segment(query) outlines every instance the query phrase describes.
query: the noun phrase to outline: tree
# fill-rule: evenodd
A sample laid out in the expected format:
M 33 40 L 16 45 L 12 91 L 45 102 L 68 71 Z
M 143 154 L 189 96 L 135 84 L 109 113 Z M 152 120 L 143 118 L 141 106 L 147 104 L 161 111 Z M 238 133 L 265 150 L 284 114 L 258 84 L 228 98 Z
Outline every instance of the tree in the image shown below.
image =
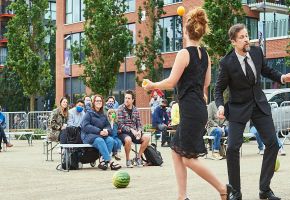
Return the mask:
M 147 78 L 153 81 L 159 81 L 162 77 L 162 73 L 163 65 L 164 61 L 161 55 L 161 50 L 160 52 L 162 41 L 159 33 L 158 35 L 158 29 L 161 33 L 161 29 L 159 25 L 159 20 L 161 16 L 165 13 L 163 9 L 164 1 L 162 0 L 146 0 L 143 4 L 147 19 L 146 19 L 145 23 L 147 34 L 145 34 L 140 31 L 138 33 L 138 38 L 140 39 L 136 46 L 136 52 L 135 50 L 136 57 L 135 66 L 136 64 L 138 74 L 143 74 L 143 78 Z M 142 9 L 143 8 L 139 7 L 138 12 L 139 17 L 138 21 L 140 25 L 142 22 Z M 141 81 L 138 75 L 136 79 L 138 85 L 141 85 Z
M 208 35 L 204 37 L 203 41 L 204 41 L 210 56 L 214 65 L 216 65 L 221 57 L 225 55 L 231 49 L 231 45 L 228 36 L 228 31 L 230 27 L 234 24 L 238 22 L 243 22 L 244 13 L 241 1 L 233 0 L 205 0 L 204 4 L 203 6 L 208 16 L 209 22 L 209 26 L 211 31 Z
M 1 90 L 0 91 L 0 104 L 4 109 L 5 107 L 5 111 L 13 112 L 14 111 L 26 111 L 28 107 L 29 103 L 29 99 L 23 95 L 23 91 L 22 86 L 19 80 L 19 76 L 15 73 L 11 67 L 5 66 L 1 72 L 0 79 Z
M 107 0 L 84 0 L 85 7 L 84 14 L 85 20 L 86 18 L 84 29 L 85 37 L 81 43 L 81 48 L 84 54 L 84 62 L 83 60 L 84 71 L 82 78 L 84 82 L 94 93 L 98 93 L 105 96 L 109 94 L 109 93 L 115 86 L 120 66 L 124 58 L 131 48 L 130 42 L 132 39 L 132 35 L 126 26 L 127 20 L 124 15 L 125 6 L 123 1 Z M 75 53 L 77 49 L 73 48 L 74 60 L 80 62 L 78 58 L 82 57 Z
M 45 41 L 45 37 L 48 35 L 48 31 L 44 25 L 44 17 L 48 4 L 48 0 L 30 0 L 27 5 L 26 0 L 18 0 L 10 4 L 10 9 L 14 10 L 15 15 L 8 23 L 7 29 L 8 29 L 6 36 L 8 40 L 8 47 L 9 51 L 7 61 L 7 65 L 12 67 L 13 70 L 18 76 L 25 95 L 29 96 L 30 100 L 30 111 L 34 110 L 36 96 L 45 94 L 51 83 L 51 80 L 48 51 L 48 45 Z

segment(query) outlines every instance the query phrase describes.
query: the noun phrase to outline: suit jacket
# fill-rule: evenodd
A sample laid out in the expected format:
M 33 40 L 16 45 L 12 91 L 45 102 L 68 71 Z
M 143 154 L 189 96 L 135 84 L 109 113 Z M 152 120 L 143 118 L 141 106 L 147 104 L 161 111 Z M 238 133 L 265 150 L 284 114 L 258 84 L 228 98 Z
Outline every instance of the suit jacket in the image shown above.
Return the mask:
M 264 114 L 271 115 L 271 109 L 268 103 L 265 95 L 262 90 L 260 81 L 261 75 L 270 79 L 277 82 L 281 83 L 281 73 L 274 69 L 267 66 L 263 53 L 260 47 L 252 46 L 249 53 L 254 63 L 256 69 L 257 75 L 256 80 L 258 81 L 252 86 L 244 73 L 241 66 L 236 54 L 234 50 L 228 53 L 225 57 L 221 59 L 220 64 L 219 74 L 215 90 L 215 101 L 218 108 L 220 105 L 225 106 L 225 115 L 228 120 L 237 122 L 246 123 L 250 119 L 252 112 L 253 105 L 256 104 Z M 228 104 L 224 105 L 223 92 L 229 86 L 229 99 Z

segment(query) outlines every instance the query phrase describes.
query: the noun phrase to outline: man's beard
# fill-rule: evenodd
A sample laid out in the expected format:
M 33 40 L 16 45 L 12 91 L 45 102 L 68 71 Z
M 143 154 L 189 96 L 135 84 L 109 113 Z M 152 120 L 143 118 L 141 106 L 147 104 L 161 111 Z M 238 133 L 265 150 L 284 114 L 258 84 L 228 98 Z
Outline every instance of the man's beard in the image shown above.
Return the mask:
M 245 53 L 250 51 L 250 47 L 247 43 L 247 47 L 246 44 L 243 49 L 243 53 L 244 51 Z

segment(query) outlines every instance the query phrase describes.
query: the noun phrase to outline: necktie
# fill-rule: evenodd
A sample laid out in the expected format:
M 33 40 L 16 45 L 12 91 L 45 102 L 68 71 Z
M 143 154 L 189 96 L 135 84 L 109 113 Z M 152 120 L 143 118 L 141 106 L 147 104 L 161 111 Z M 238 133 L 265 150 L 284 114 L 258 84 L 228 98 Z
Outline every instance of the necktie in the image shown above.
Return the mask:
M 245 64 L 246 76 L 252 85 L 256 84 L 255 83 L 255 76 L 253 71 L 251 67 L 247 61 L 248 58 L 247 55 L 244 59 Z

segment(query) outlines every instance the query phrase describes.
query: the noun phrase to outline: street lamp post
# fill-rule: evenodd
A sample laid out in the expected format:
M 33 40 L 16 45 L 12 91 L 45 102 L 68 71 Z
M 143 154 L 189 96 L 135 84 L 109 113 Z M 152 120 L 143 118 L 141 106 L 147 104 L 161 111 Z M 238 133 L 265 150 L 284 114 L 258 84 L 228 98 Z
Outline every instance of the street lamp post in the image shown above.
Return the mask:
M 69 66 L 69 73 L 65 75 L 69 75 L 70 85 L 70 103 L 73 103 L 72 92 L 72 68 L 71 59 L 72 55 L 71 48 L 72 43 L 71 45 L 72 37 L 72 32 L 70 32 L 70 34 L 65 37 L 64 40 L 65 42 L 68 38 L 70 41 L 70 49 L 69 49 L 64 50 L 67 51 L 67 55 L 65 55 L 65 68 L 66 68 L 68 64 Z
M 127 79 L 126 81 L 127 77 L 127 73 L 126 75 L 127 71 L 127 65 L 126 67 L 127 63 L 127 57 L 126 59 L 127 54 L 124 58 L 124 95 L 125 93 L 125 92 L 127 88 L 126 89 L 127 83 Z
M 263 3 L 264 4 L 263 7 L 263 13 L 264 11 L 263 15 L 264 13 L 263 26 L 263 35 L 264 39 L 263 43 L 264 51 L 264 55 L 266 58 L 266 0 L 264 0 Z

